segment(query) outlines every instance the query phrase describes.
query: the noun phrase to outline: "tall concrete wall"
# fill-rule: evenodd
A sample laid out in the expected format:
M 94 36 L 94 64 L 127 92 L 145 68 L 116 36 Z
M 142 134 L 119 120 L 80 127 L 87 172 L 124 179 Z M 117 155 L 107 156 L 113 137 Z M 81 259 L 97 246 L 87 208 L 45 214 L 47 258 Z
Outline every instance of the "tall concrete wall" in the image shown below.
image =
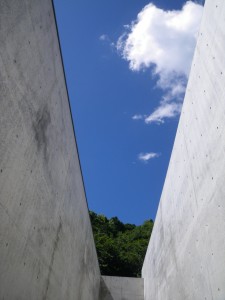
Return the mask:
M 0 7 L 0 242 L 0 299 L 10 300 L 17 299 L 73 299 L 82 300 L 98 299 L 100 275 L 85 196 L 67 94 L 52 4 L 51 0 L 0 0 Z
M 153 232 L 145 260 L 142 272 L 145 282 L 145 300 L 170 299 L 176 300 L 187 299 L 193 300 L 206 299 L 225 299 L 225 293 L 225 162 L 225 0 L 206 0 L 205 8 L 185 98 L 174 146 Z
M 144 300 L 144 280 L 141 278 L 116 277 L 111 276 L 102 276 L 101 279 L 100 291 L 100 295 L 99 299 L 102 300 Z

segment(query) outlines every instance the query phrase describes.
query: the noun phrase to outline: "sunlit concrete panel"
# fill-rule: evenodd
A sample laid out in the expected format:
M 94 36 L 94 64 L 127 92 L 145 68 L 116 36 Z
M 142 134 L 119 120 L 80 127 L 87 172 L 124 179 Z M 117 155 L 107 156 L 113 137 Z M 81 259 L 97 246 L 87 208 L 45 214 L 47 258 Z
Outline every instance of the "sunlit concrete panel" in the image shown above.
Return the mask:
M 225 201 L 225 69 L 225 2 L 221 0 L 206 0 L 204 12 L 183 107 L 166 178 L 151 239 L 145 259 L 142 273 L 145 283 L 145 300 L 216 299 L 225 299 L 225 270 L 224 266 L 225 258 Z
M 144 280 L 141 278 L 116 277 L 111 276 L 102 276 L 101 278 L 100 293 L 100 300 L 144 300 Z
M 10 300 L 17 299 L 73 299 L 81 300 L 98 299 L 100 275 L 87 206 L 72 123 L 59 46 L 52 2 L 48 0 L 1 0 L 0 6 L 0 189 L 0 299 Z

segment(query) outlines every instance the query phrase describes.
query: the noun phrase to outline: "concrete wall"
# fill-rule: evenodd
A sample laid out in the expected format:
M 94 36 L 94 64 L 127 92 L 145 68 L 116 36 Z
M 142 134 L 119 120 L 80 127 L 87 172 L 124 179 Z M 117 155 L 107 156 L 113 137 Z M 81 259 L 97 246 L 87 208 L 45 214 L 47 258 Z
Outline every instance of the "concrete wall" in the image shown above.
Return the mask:
M 118 277 L 106 276 L 102 276 L 101 279 L 100 300 L 144 300 L 144 280 L 141 278 L 136 278 Z
M 152 236 L 143 267 L 142 274 L 145 280 L 145 300 L 169 299 L 174 300 L 188 299 L 192 300 L 207 299 L 225 299 L 225 171 L 225 0 L 207 0 L 191 71 L 185 99 L 167 175 Z
M 98 299 L 100 275 L 87 206 L 73 129 L 57 35 L 55 19 L 51 0 L 0 0 L 0 142 L 0 299 L 74 299 L 81 300 Z

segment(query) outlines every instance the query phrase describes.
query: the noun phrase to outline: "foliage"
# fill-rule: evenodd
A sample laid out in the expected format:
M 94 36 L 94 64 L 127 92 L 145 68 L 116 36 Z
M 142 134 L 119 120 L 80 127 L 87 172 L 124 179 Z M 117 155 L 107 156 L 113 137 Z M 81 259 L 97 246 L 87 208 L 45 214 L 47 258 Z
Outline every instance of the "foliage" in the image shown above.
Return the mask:
M 124 224 L 116 217 L 109 219 L 103 215 L 99 215 L 91 211 L 90 210 L 90 215 L 93 231 L 100 267 L 102 275 L 118 276 L 139 277 L 141 276 L 141 270 L 150 237 L 153 227 L 153 220 L 144 221 L 143 225 L 137 226 L 133 224 Z

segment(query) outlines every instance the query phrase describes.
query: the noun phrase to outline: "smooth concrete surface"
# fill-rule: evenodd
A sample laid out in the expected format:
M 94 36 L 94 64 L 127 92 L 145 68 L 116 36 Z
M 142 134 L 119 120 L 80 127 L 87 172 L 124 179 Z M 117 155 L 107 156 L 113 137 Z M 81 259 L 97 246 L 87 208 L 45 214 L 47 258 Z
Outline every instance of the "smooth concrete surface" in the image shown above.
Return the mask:
M 111 276 L 102 276 L 101 278 L 100 293 L 100 300 L 144 300 L 144 280 L 141 278 L 116 277 Z
M 71 118 L 52 4 L 51 0 L 0 0 L 0 7 L 0 190 L 0 299 L 8 300 L 19 299 L 23 300 L 46 299 L 73 299 L 82 300 L 98 299 L 100 275 L 86 201 Z
M 145 282 L 145 300 L 182 300 L 186 299 L 195 300 L 205 299 L 224 300 L 225 296 L 225 0 L 206 0 L 204 12 L 183 107 L 172 154 L 150 243 L 148 249 L 142 272 Z

